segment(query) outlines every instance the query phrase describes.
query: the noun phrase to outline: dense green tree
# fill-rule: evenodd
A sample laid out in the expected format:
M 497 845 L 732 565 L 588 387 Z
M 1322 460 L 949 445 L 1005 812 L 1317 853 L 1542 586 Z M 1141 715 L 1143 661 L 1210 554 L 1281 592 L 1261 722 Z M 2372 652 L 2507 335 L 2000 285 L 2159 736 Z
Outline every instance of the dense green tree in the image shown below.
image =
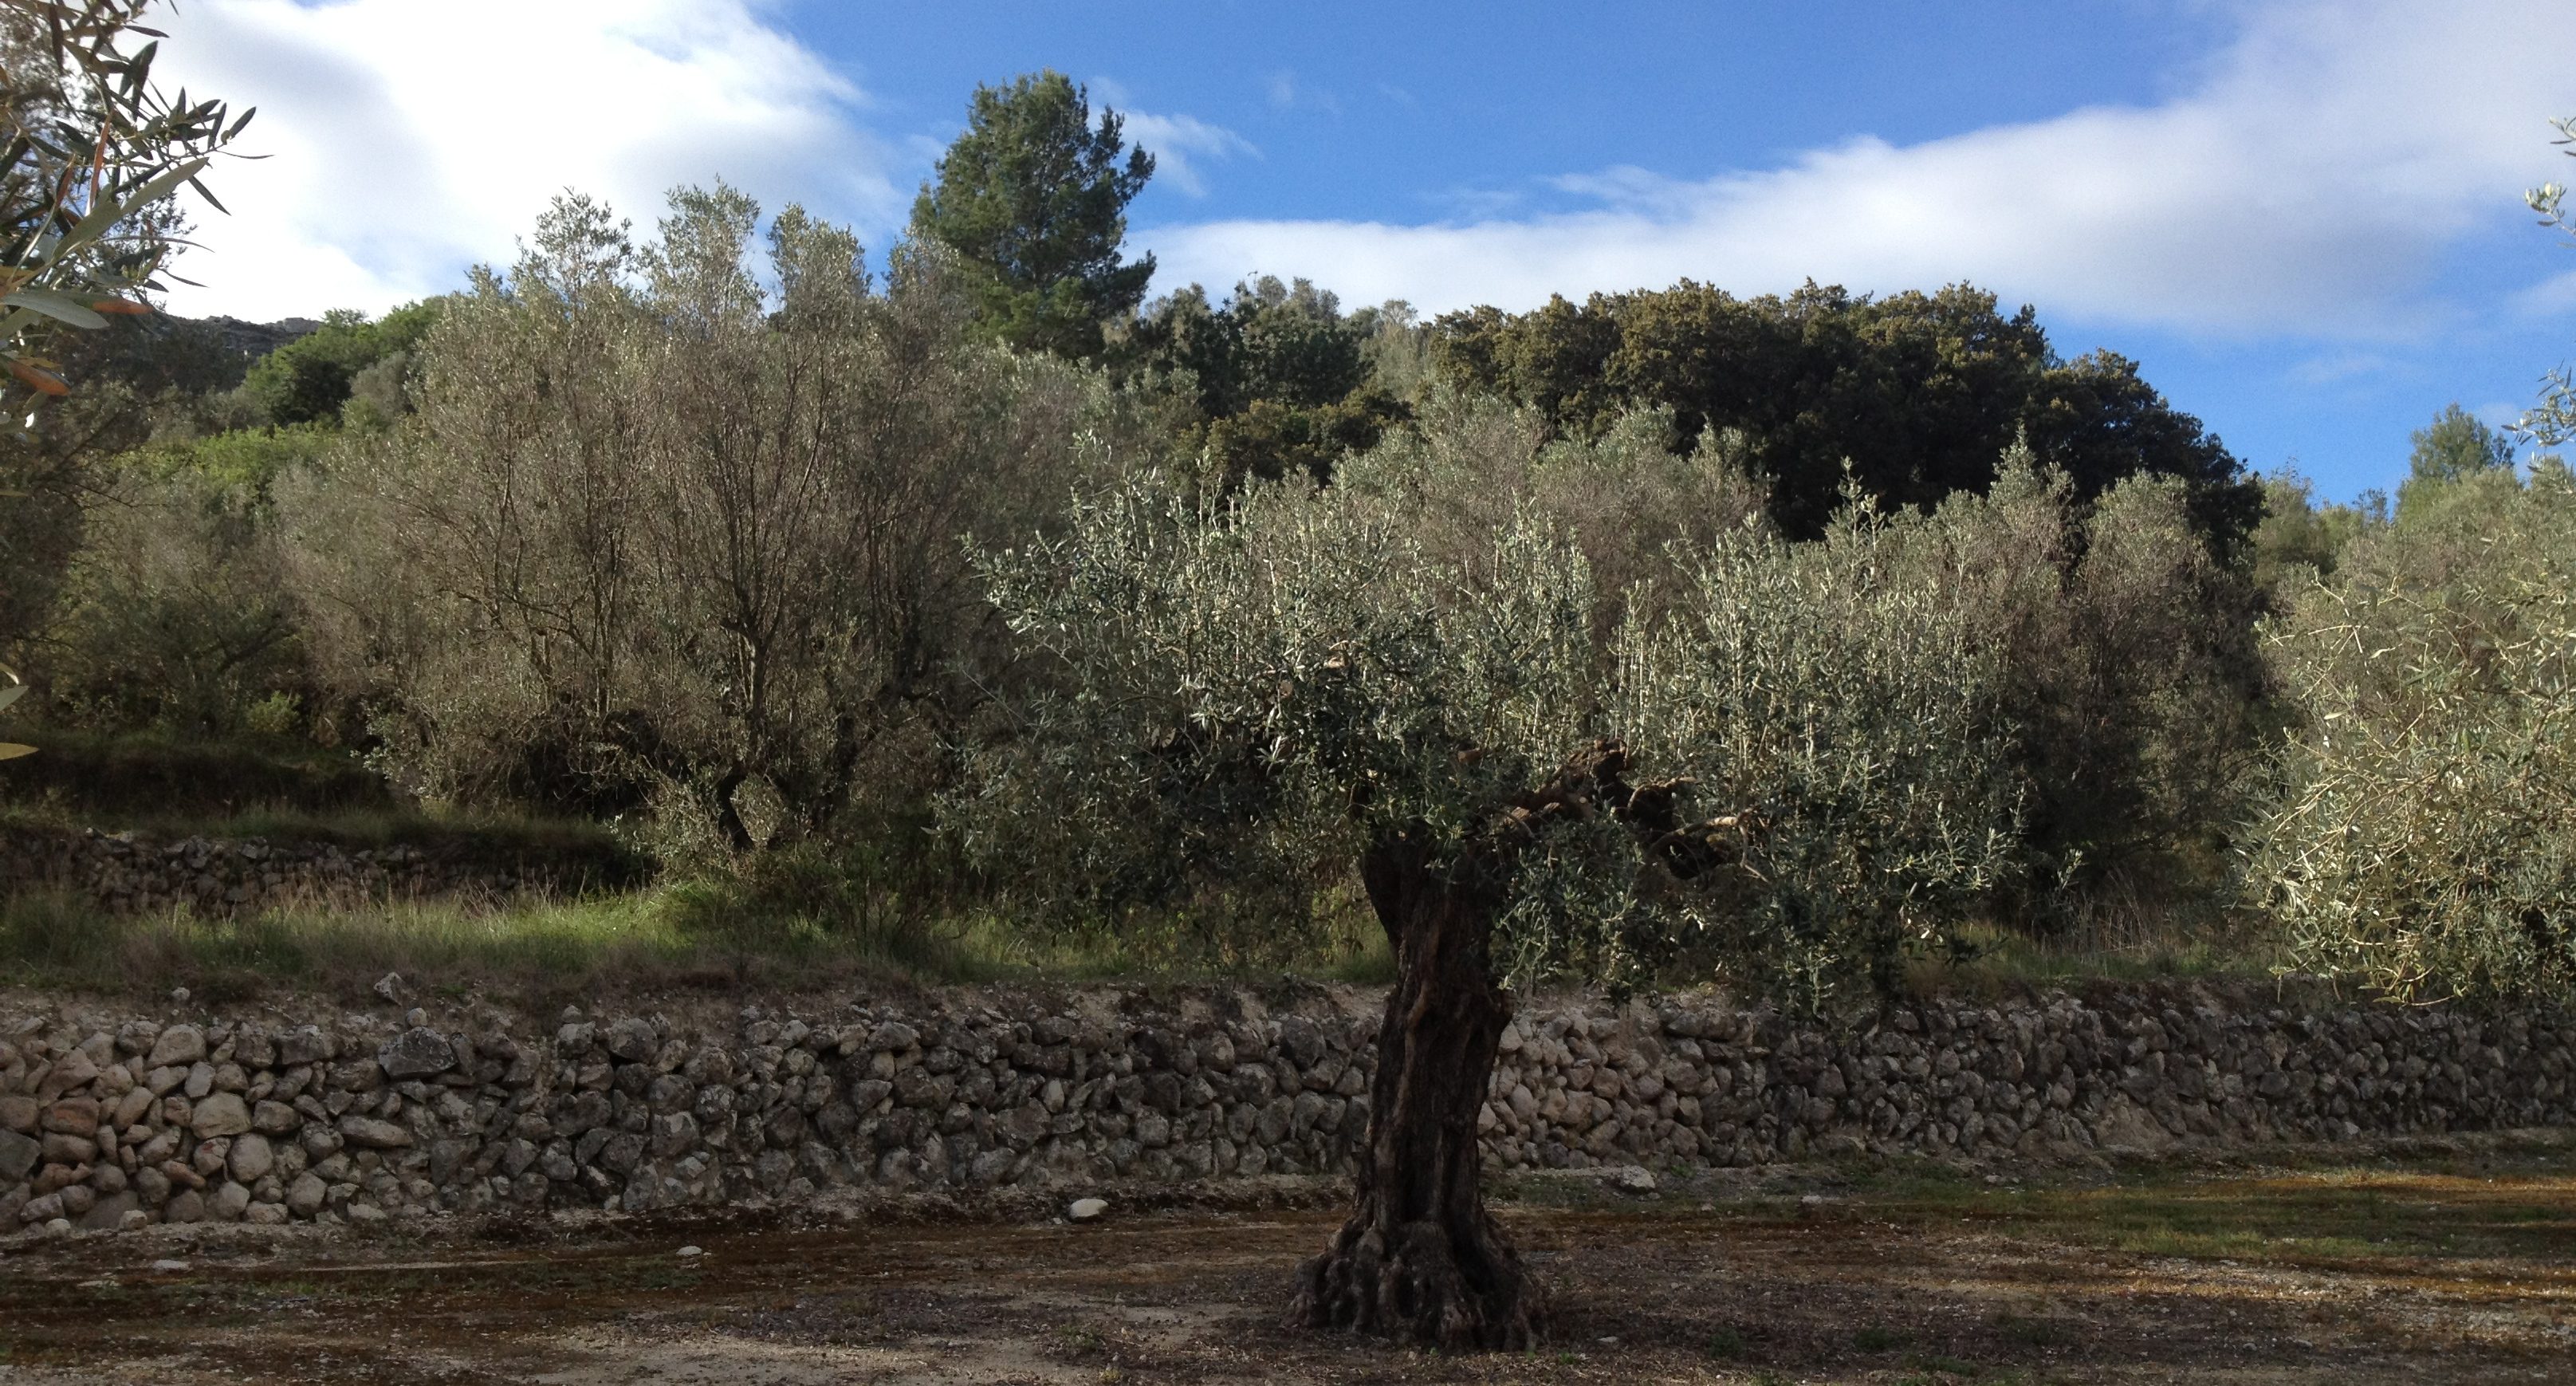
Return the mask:
M 2005 316 L 1991 294 L 1964 286 L 1873 299 L 1811 284 L 1790 295 L 1744 300 L 1687 280 L 1671 290 L 1595 296 L 1580 306 L 1560 298 L 1520 316 L 1483 308 L 1438 319 L 1434 336 L 1444 376 L 1458 387 L 1496 391 L 1539 408 L 1555 427 L 1580 436 L 1635 405 L 1670 409 L 1681 447 L 1710 429 L 1736 433 L 1749 464 L 1772 481 L 1771 514 L 1790 535 L 1816 535 L 1838 505 L 1846 468 L 1865 492 L 1891 503 L 1928 507 L 1959 490 L 1983 491 L 2007 445 L 2025 438 L 2041 464 L 2062 470 L 2087 500 L 2131 474 L 2167 475 L 2184 481 L 2203 531 L 2232 546 L 2260 519 L 2260 489 L 2216 440 L 2139 378 L 2134 362 L 2104 352 L 2068 362 L 2055 355 L 2030 308 Z
M 341 423 L 344 407 L 358 394 L 361 381 L 372 386 L 364 397 L 375 418 L 403 412 L 400 380 L 417 345 L 437 320 L 443 302 L 434 298 L 397 308 L 375 322 L 354 311 L 338 310 L 326 314 L 322 327 L 267 354 L 251 366 L 242 389 L 273 424 Z
M 1105 107 L 1095 123 L 1085 88 L 1049 69 L 1002 86 L 979 86 L 971 103 L 968 128 L 937 162 L 935 182 L 925 182 L 913 209 L 912 234 L 950 247 L 966 268 L 981 322 L 994 336 L 1016 347 L 1089 360 L 1101 351 L 1101 325 L 1134 310 L 1154 272 L 1153 256 L 1124 262 L 1125 209 L 1147 183 L 1155 166 L 1150 152 L 1125 148 L 1121 116 Z
M 2289 469 L 2264 477 L 2264 516 L 2251 537 L 2252 577 L 2256 587 L 2276 605 L 2293 595 L 2292 589 L 2336 572 L 2343 551 L 2356 536 L 2388 521 L 2385 493 L 2373 493 L 2357 505 L 2317 504 L 2311 480 Z
M 175 195 L 191 185 L 211 202 L 199 177 L 251 117 L 232 115 L 220 100 L 168 96 L 151 78 L 158 46 L 139 26 L 149 0 L 0 0 L 0 267 L 0 356 L 9 377 L 0 390 L 0 583 L 0 649 L 17 644 L 43 624 L 80 541 L 85 508 L 97 492 L 97 469 L 106 457 L 137 440 L 146 420 L 132 393 L 109 384 L 46 410 L 38 406 L 69 393 L 66 335 L 93 336 L 113 318 L 147 314 L 149 295 L 164 288 L 158 276 L 185 223 Z
M 1091 372 L 971 340 L 968 305 L 939 246 L 910 246 L 875 293 L 852 234 L 788 207 L 767 225 L 764 274 L 752 268 L 762 218 L 750 200 L 724 187 L 676 192 L 657 236 L 639 245 L 595 202 L 559 201 L 508 274 L 481 270 L 423 340 L 416 412 L 404 428 L 346 435 L 331 464 L 278 491 L 319 672 L 341 696 L 370 703 L 384 763 L 409 787 L 431 795 L 513 799 L 602 812 L 649 809 L 682 846 L 739 851 L 785 836 L 832 834 L 875 812 L 918 803 L 985 691 L 1005 683 L 996 619 L 970 574 L 958 536 L 1017 537 L 1045 528 L 1088 441 L 1119 437 L 1092 409 L 1107 395 Z
M 2429 425 L 2410 434 L 2409 474 L 2398 490 L 2395 507 L 2400 522 L 2420 521 L 2426 511 L 2458 492 L 2455 483 L 2491 472 L 2511 470 L 2514 464 L 2512 441 L 2500 431 L 2489 427 L 2454 402 L 2440 411 Z
M 2272 650 L 2299 714 L 2247 858 L 2254 899 L 2280 921 L 2298 967 L 2416 1001 L 2466 994 L 2562 1003 L 2576 991 L 2576 603 L 2576 478 L 2554 457 L 2533 464 L 2528 482 L 2501 466 L 2422 484 L 2443 494 L 2392 525 L 2377 526 L 2345 547 L 2333 582 L 2304 586 L 2272 633 Z
M 1336 297 L 1303 279 L 1287 282 L 1264 276 L 1240 283 L 1226 301 L 1214 304 L 1196 284 L 1150 305 L 1120 336 L 1115 354 L 1119 374 L 1147 390 L 1177 396 L 1183 405 L 1176 427 L 1184 448 L 1198 453 L 1211 477 L 1225 487 L 1295 474 L 1326 480 L 1343 455 L 1373 447 L 1406 408 L 1375 379 L 1372 350 L 1401 304 L 1344 314 Z

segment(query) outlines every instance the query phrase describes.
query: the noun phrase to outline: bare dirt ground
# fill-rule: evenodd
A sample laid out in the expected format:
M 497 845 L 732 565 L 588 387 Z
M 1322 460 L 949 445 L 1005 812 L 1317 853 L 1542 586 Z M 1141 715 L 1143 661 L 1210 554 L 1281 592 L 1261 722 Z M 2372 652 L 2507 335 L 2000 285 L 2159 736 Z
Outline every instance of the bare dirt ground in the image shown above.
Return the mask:
M 2576 1381 L 2576 1141 L 2548 1132 L 2367 1151 L 2273 1152 L 2267 1162 L 2041 1172 L 1800 1167 L 1664 1181 L 1660 1193 L 1635 1199 L 1591 1180 L 1529 1179 L 1499 1188 L 1503 1215 L 1552 1293 L 1552 1340 L 1535 1353 L 1453 1358 L 1284 1330 L 1276 1322 L 1294 1262 L 1324 1241 L 1338 1191 L 1306 1183 L 1231 1190 L 1199 1204 L 1127 1190 L 1099 1224 L 1053 1221 L 1054 1200 L 1016 1204 L 1017 1222 L 904 1203 L 714 1220 L 574 1218 L 543 1226 L 442 1220 L 375 1234 L 244 1228 L 164 1229 L 22 1247 L 0 1256 L 0 1386 L 112 1382 L 781 1383 L 1975 1382 L 2460 1383 Z

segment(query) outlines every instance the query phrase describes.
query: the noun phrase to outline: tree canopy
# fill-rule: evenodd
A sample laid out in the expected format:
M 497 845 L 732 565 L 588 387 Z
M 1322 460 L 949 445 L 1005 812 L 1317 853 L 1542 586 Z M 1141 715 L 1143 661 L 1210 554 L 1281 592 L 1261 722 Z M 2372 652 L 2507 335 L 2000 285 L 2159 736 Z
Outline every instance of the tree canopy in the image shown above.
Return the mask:
M 1846 468 L 1864 491 L 1891 504 L 1933 505 L 1955 491 L 1983 491 L 2008 445 L 2024 438 L 2040 462 L 2065 472 L 2081 498 L 2096 496 L 2126 476 L 2175 476 L 2191 489 L 2193 511 L 2204 532 L 2232 547 L 2262 515 L 2260 488 L 2215 438 L 2140 378 L 2135 362 L 2105 351 L 2067 362 L 2056 354 L 2028 306 L 2006 317 L 1992 294 L 1966 286 L 1872 298 L 1811 284 L 1789 295 L 1745 299 L 1687 280 L 1670 290 L 1594 295 L 1582 305 L 1560 298 L 1522 315 L 1485 308 L 1442 316 L 1433 326 L 1443 376 L 1460 387 L 1495 391 L 1535 406 L 1560 430 L 1586 435 L 1631 406 L 1670 409 L 1681 446 L 1710 431 L 1734 437 L 1745 461 L 1772 485 L 1771 514 L 1786 533 L 1804 538 L 1819 535 L 1837 506 Z
M 1120 114 L 1104 107 L 1095 123 L 1085 88 L 1049 69 L 1000 86 L 978 86 L 970 107 L 968 128 L 944 154 L 913 205 L 913 235 L 942 242 L 960 257 L 985 330 L 1013 346 L 1089 360 L 1102 350 L 1101 325 L 1136 308 L 1154 271 L 1153 257 L 1122 261 L 1126 208 L 1151 179 L 1155 161 L 1148 151 L 1126 149 Z
M 1240 282 L 1226 300 L 1214 304 L 1197 284 L 1149 304 L 1117 341 L 1116 366 L 1128 380 L 1178 399 L 1184 443 L 1225 486 L 1298 474 L 1326 480 L 1344 454 L 1373 447 L 1407 410 L 1379 377 L 1372 349 L 1385 333 L 1409 329 L 1411 312 L 1400 303 L 1344 314 L 1336 296 L 1302 279 L 1284 283 L 1271 275 Z
M 398 307 L 375 322 L 349 310 L 330 312 L 319 329 L 264 355 L 251 366 L 242 387 L 273 425 L 340 422 L 344 406 L 357 396 L 376 418 L 401 412 L 403 376 L 421 339 L 435 322 L 443 304 L 435 299 Z

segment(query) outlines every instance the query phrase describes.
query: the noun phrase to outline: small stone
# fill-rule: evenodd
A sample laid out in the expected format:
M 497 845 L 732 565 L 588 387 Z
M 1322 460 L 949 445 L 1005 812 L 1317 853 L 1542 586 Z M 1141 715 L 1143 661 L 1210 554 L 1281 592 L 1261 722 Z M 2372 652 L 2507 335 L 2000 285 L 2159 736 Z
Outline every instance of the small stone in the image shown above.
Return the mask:
M 205 1059 L 208 1051 L 203 1030 L 191 1025 L 174 1025 L 159 1034 L 145 1062 L 147 1068 L 186 1066 Z
M 171 1000 L 175 1003 L 184 1004 L 190 1000 L 191 992 L 186 986 L 174 987 L 170 994 Z
M 1086 1222 L 1101 1218 L 1107 1211 L 1109 1206 L 1106 1200 L 1094 1196 L 1072 1201 L 1067 1210 L 1068 1219 L 1075 1222 Z
M 241 1095 L 230 1093 L 216 1093 L 196 1103 L 190 1117 L 190 1129 L 201 1138 L 208 1138 L 239 1135 L 251 1131 L 251 1114 Z
M 388 1214 L 380 1207 L 372 1203 L 352 1202 L 348 1205 L 347 1216 L 351 1223 L 379 1224 L 388 1220 Z
M 84 1097 L 60 1099 L 45 1110 L 42 1126 L 44 1131 L 86 1138 L 97 1134 L 101 1113 L 99 1104 L 95 1099 Z
M 705 1255 L 703 1248 L 695 1245 L 688 1245 L 679 1248 L 675 1254 L 681 1258 L 696 1258 Z
M 340 1134 L 349 1144 L 368 1149 L 392 1149 L 413 1145 L 413 1137 L 407 1129 L 390 1121 L 353 1115 L 343 1117 L 339 1123 Z
M 41 1161 L 43 1149 L 42 1142 L 13 1131 L 0 1130 L 0 1185 L 12 1184 L 25 1177 Z
M 118 1230 L 125 1232 L 137 1231 L 152 1225 L 152 1217 L 150 1213 L 140 1208 L 128 1208 L 119 1215 Z
M 390 972 L 375 983 L 372 989 L 374 994 L 390 1004 L 401 1004 L 403 992 L 403 982 L 398 973 Z
M 152 1272 L 168 1274 L 185 1273 L 189 1268 L 189 1263 L 183 1260 L 165 1258 L 153 1262 L 150 1267 Z
M 233 1178 L 243 1184 L 253 1184 L 271 1172 L 275 1164 L 273 1147 L 265 1137 L 257 1134 L 245 1134 L 235 1139 L 230 1152 L 229 1165 Z
M 436 1030 L 415 1025 L 391 1039 L 379 1050 L 378 1060 L 388 1075 L 397 1080 L 428 1077 L 446 1072 L 456 1066 L 456 1056 L 450 1041 Z
M 285 1207 L 296 1218 L 310 1219 L 321 1211 L 329 1194 L 325 1180 L 308 1171 L 296 1178 L 285 1193 Z
M 228 1181 L 219 1187 L 209 1206 L 218 1220 L 229 1222 L 241 1220 L 253 1202 L 250 1190 L 242 1184 Z
M 1611 1177 L 1611 1183 L 1622 1192 L 1638 1195 L 1652 1194 L 1657 1190 L 1658 1184 L 1652 1173 L 1641 1167 L 1629 1166 L 1621 1169 Z
M 406 1012 L 405 1019 L 406 1024 L 415 1027 L 426 1026 L 429 1022 L 429 1014 L 424 1008 L 414 1007 Z
M 654 1058 L 660 1049 L 660 1041 L 651 1022 L 637 1017 L 615 1022 L 609 1029 L 606 1044 L 609 1051 L 615 1058 L 628 1062 L 642 1062 Z

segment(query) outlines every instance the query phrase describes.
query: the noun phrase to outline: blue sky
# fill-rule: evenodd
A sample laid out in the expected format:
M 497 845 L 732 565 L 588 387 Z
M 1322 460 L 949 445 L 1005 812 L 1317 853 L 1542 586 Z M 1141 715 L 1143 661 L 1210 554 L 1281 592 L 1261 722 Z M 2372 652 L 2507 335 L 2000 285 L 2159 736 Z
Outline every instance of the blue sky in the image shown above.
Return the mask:
M 230 218 L 209 217 L 180 310 L 271 317 L 348 305 L 373 310 L 455 285 L 474 260 L 503 260 L 553 190 L 578 185 L 648 223 L 664 187 L 723 176 L 774 205 L 796 199 L 885 245 L 978 84 L 1051 65 L 1085 82 L 1164 163 L 1131 217 L 1133 238 L 1162 260 L 1158 289 L 1263 271 L 1310 276 L 1355 303 L 1400 296 L 1427 311 L 1699 280 L 1744 293 L 1786 290 L 1808 276 L 1875 293 L 1966 280 L 2035 306 L 2060 351 L 2119 350 L 2258 469 L 2294 461 L 2332 497 L 2394 483 L 2410 431 L 2453 399 L 2494 420 L 2520 410 L 2542 371 L 2576 352 L 2576 252 L 2531 223 L 2520 189 L 2576 170 L 2549 145 L 2548 117 L 2576 111 L 2576 6 L 2561 0 L 2060 0 L 2060 4 L 1618 4 L 840 3 L 744 0 L 199 0 L 178 12 L 164 67 L 193 85 L 263 107 L 252 144 L 270 159 L 225 170 Z

